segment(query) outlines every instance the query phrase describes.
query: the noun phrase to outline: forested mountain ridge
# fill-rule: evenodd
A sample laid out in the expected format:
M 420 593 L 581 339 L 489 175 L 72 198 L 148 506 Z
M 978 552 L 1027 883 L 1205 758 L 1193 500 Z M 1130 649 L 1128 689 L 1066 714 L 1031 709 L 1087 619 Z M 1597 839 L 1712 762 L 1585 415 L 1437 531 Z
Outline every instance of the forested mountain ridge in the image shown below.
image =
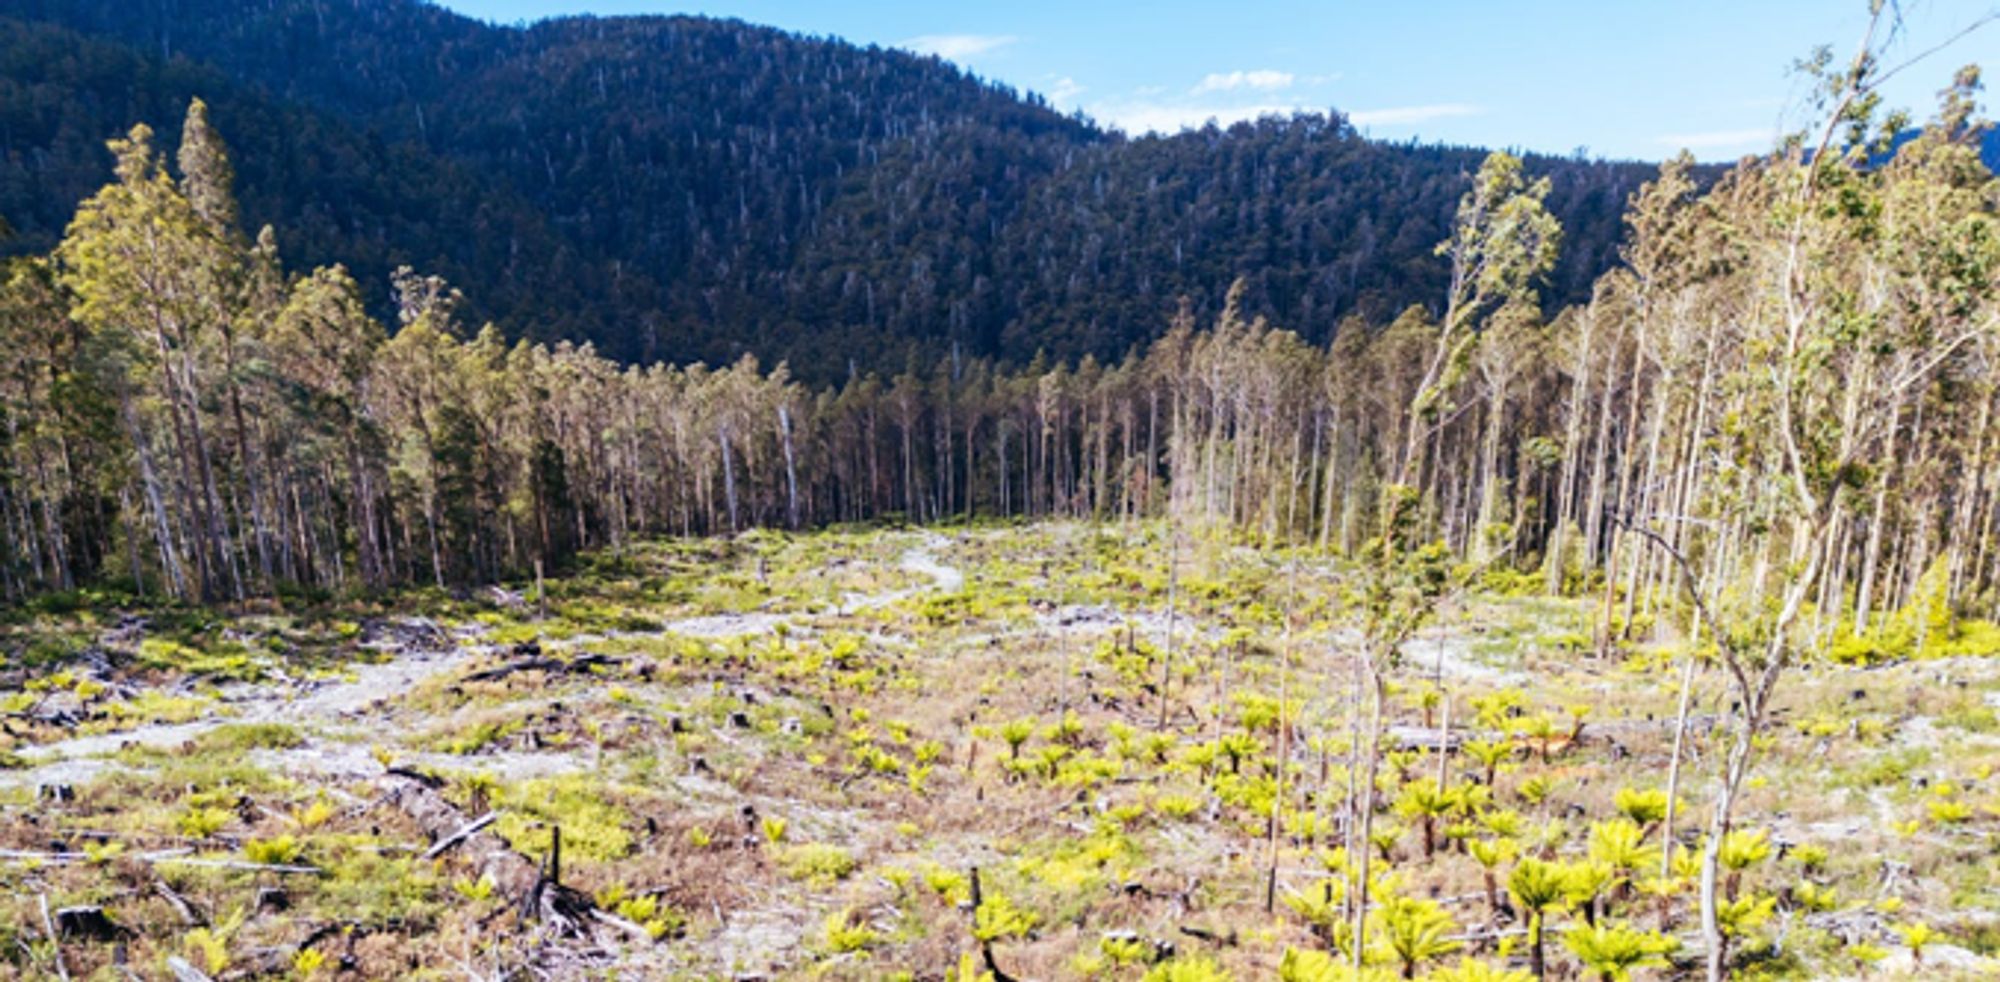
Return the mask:
M 304 265 L 346 262 L 383 310 L 389 270 L 406 263 L 464 288 L 474 320 L 493 319 L 516 337 L 589 340 L 617 359 L 725 362 L 750 352 L 823 382 L 845 377 L 850 365 L 894 371 L 955 352 L 1026 362 L 1037 352 L 1108 359 L 1159 335 L 1182 295 L 1211 316 L 1232 280 L 1245 279 L 1244 308 L 1323 343 L 1347 312 L 1385 321 L 1404 306 L 1440 297 L 1446 269 L 1433 253 L 1479 151 L 1367 142 L 1339 118 L 1309 117 L 1131 140 L 927 58 L 729 22 L 682 17 L 570 18 L 519 28 L 489 26 L 410 0 L 185 0 L 134 5 L 110 0 L 0 0 L 0 212 L 20 233 L 15 249 L 47 249 L 78 200 L 110 177 L 103 143 L 140 118 L 168 130 L 192 95 L 210 101 L 218 129 L 239 151 L 246 220 L 276 226 L 284 252 Z M 1549 301 L 1578 302 L 1615 257 L 1621 207 L 1651 166 L 1529 157 L 1528 171 L 1553 177 L 1550 206 L 1567 230 L 1562 260 L 1545 285 Z

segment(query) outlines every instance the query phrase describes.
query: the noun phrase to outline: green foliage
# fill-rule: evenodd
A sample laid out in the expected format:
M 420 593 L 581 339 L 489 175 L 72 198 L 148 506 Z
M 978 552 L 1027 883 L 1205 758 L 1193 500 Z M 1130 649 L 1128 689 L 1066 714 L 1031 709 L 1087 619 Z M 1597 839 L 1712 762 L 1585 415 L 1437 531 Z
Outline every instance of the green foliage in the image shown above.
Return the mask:
M 1476 739 L 1466 741 L 1461 748 L 1463 753 L 1484 767 L 1489 784 L 1501 764 L 1513 755 L 1516 746 L 1510 739 L 1502 738 L 1493 740 Z
M 234 816 L 225 809 L 196 805 L 191 807 L 176 819 L 176 826 L 183 835 L 196 839 L 205 839 L 214 835 L 229 824 Z
M 2000 654 L 2000 626 L 1988 620 L 1961 619 L 1952 608 L 1949 595 L 1949 572 L 1945 556 L 1939 555 L 1918 581 L 1909 603 L 1879 619 L 1866 632 L 1856 632 L 1851 621 L 1844 621 L 1833 639 L 1826 655 L 1837 663 L 1863 666 L 1911 658 L 1988 657 Z
M 1767 859 L 1773 852 L 1768 829 L 1751 829 L 1747 830 L 1732 830 L 1724 836 L 1717 854 L 1719 863 L 1727 870 L 1742 871 Z
M 1565 903 L 1570 894 L 1570 883 L 1567 869 L 1562 865 L 1528 857 L 1517 863 L 1508 880 L 1508 890 L 1518 904 L 1528 912 L 1535 913 L 1558 907 Z
M 1199 956 L 1183 956 L 1155 966 L 1143 976 L 1142 982 L 1230 982 L 1235 977 L 1210 958 Z
M 466 899 L 476 903 L 484 902 L 492 897 L 497 887 L 491 876 L 483 875 L 477 880 L 460 879 L 452 881 L 452 887 L 455 892 Z
M 1139 965 L 1151 961 L 1154 955 L 1154 947 L 1147 940 L 1134 936 L 1118 936 L 1106 935 L 1099 940 L 1099 950 L 1113 965 L 1122 966 Z
M 1679 947 L 1676 939 L 1654 932 L 1642 932 L 1622 923 L 1604 923 L 1596 925 L 1574 925 L 1563 935 L 1563 943 L 1590 970 L 1597 973 L 1606 982 L 1629 982 L 1635 969 L 1668 965 L 1667 955 Z
M 231 963 L 227 937 L 208 927 L 197 927 L 190 930 L 183 938 L 183 949 L 193 961 L 211 976 L 218 975 L 228 969 Z
M 1344 925 L 1345 912 L 1340 902 L 1345 894 L 1345 880 L 1327 878 L 1304 891 L 1288 891 L 1283 896 L 1284 903 L 1325 938 L 1333 938 Z
M 1640 826 L 1649 826 L 1665 819 L 1668 808 L 1668 799 L 1665 791 L 1660 789 L 1636 789 L 1627 787 L 1618 789 L 1614 797 L 1614 807 L 1632 822 Z
M 303 979 L 313 979 L 326 964 L 327 955 L 315 948 L 302 948 L 293 955 L 291 964 L 294 974 Z
M 994 982 L 994 975 L 984 970 L 974 958 L 971 952 L 963 952 L 956 965 L 951 967 L 946 974 L 946 982 Z
M 167 639 L 147 638 L 140 645 L 139 662 L 146 667 L 198 676 L 207 676 L 240 681 L 256 681 L 264 677 L 268 667 L 265 661 L 237 642 L 221 642 L 206 650 L 199 649 Z
M 517 849 L 532 856 L 544 856 L 550 850 L 554 826 L 562 827 L 564 857 L 590 861 L 610 861 L 630 854 L 634 842 L 627 813 L 604 796 L 600 782 L 582 775 L 531 780 L 514 784 L 501 783 L 493 796 L 493 805 L 502 812 L 493 829 Z
M 1278 975 L 1280 982 L 1383 982 L 1395 978 L 1394 974 L 1372 966 L 1365 966 L 1357 972 L 1348 962 L 1327 952 L 1298 949 L 1287 947 L 1281 958 Z
M 1000 736 L 1007 745 L 1013 758 L 1018 758 L 1022 747 L 1034 734 L 1039 726 L 1032 717 L 1008 721 L 1000 728 Z
M 1425 977 L 1428 982 L 1534 982 L 1534 976 L 1526 971 L 1496 967 L 1487 962 L 1463 957 L 1459 962 L 1449 967 L 1435 971 Z
M 974 936 L 983 943 L 1023 938 L 1040 921 L 1038 916 L 1017 906 L 1011 898 L 1006 895 L 988 892 L 982 899 L 982 903 L 974 912 Z
M 1717 919 L 1725 935 L 1735 937 L 1756 929 L 1768 921 L 1775 911 L 1777 898 L 1773 896 L 1759 897 L 1752 894 L 1733 899 L 1719 899 L 1717 905 Z
M 302 852 L 302 844 L 291 834 L 284 834 L 268 839 L 254 839 L 246 840 L 243 847 L 246 859 L 253 863 L 277 865 L 289 865 L 297 862 Z
M 1912 922 L 1893 926 L 1895 932 L 1920 963 L 1923 950 L 1939 938 L 1939 933 L 1929 925 L 1922 922 Z
M 970 895 L 969 879 L 963 874 L 941 866 L 931 866 L 922 873 L 925 884 L 945 903 L 953 905 L 969 901 Z
M 853 910 L 841 910 L 830 913 L 821 926 L 821 943 L 824 950 L 832 954 L 845 954 L 862 951 L 878 943 L 882 938 L 869 924 L 857 917 Z
M 1640 825 L 1627 817 L 1593 824 L 1590 831 L 1588 847 L 1590 858 L 1618 870 L 1628 872 L 1651 866 L 1657 861 L 1657 851 L 1643 844 L 1645 834 Z
M 171 724 L 188 722 L 208 715 L 215 708 L 212 701 L 202 697 L 169 695 L 157 690 L 145 690 L 131 697 L 106 704 L 103 712 L 119 727 L 141 724 Z
M 1837 895 L 1831 887 L 1823 887 L 1807 881 L 1803 881 L 1794 886 L 1792 893 L 1794 902 L 1799 908 L 1808 912 L 1831 912 L 1837 905 Z
M 826 843 L 808 843 L 786 848 L 779 853 L 778 864 L 788 877 L 821 886 L 825 886 L 846 878 L 858 868 L 858 862 L 846 848 Z
M 1463 944 L 1448 937 L 1457 931 L 1457 925 L 1436 901 L 1402 896 L 1390 896 L 1373 912 L 1375 929 L 1403 966 L 1406 976 L 1412 974 L 1415 966 L 1457 951 Z

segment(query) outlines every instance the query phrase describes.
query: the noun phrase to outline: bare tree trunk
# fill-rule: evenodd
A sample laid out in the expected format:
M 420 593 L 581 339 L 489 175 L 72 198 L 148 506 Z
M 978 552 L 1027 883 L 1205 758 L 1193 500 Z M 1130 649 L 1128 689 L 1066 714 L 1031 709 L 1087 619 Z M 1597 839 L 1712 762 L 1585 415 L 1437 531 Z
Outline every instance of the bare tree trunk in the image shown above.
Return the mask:
M 796 529 L 800 527 L 801 522 L 795 452 L 789 407 L 781 403 L 778 409 L 778 414 L 787 481 L 787 510 L 789 527 Z
M 1671 870 L 1673 833 L 1681 768 L 1684 757 L 1684 744 L 1690 707 L 1701 621 L 1697 616 L 1687 652 L 1684 656 L 1677 705 L 1677 709 L 1666 791 L 1667 801 L 1662 823 L 1662 847 L 1661 878 L 1666 880 Z
M 1351 966 L 1358 974 L 1363 964 L 1366 917 L 1370 899 L 1370 877 L 1373 821 L 1383 730 L 1383 710 L 1386 697 L 1386 681 L 1382 673 L 1380 653 L 1370 652 L 1365 655 L 1368 680 L 1369 708 L 1368 738 L 1365 766 L 1358 807 L 1359 835 L 1349 852 L 1349 862 L 1357 862 L 1354 888 L 1349 892 L 1357 899 L 1351 914 Z
M 717 440 L 720 447 L 723 465 L 726 503 L 730 529 L 732 533 L 740 530 L 739 513 L 734 464 L 727 423 L 718 426 Z

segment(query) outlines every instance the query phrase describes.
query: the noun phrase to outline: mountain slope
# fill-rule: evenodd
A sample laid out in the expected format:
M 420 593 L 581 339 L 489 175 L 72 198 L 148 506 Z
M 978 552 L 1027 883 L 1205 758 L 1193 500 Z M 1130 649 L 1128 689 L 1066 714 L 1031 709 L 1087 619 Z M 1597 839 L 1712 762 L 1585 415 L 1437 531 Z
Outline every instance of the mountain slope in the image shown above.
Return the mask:
M 681 17 L 571 18 L 520 28 L 493 27 L 406 0 L 0 0 L 0 213 L 22 231 L 19 248 L 46 247 L 77 200 L 109 175 L 101 141 L 140 119 L 170 130 L 188 96 L 204 95 L 237 154 L 248 219 L 277 225 L 285 251 L 299 262 L 346 261 L 378 291 L 397 262 L 448 275 L 485 315 L 520 335 L 590 339 L 615 357 L 726 360 L 751 351 L 819 380 L 958 351 L 1026 360 L 1036 352 L 1108 357 L 1160 333 L 1180 295 L 1212 308 L 1235 277 L 1248 279 L 1247 307 L 1319 340 L 1349 311 L 1380 317 L 1441 295 L 1443 270 L 1431 252 L 1481 151 L 1365 142 L 1339 119 L 1309 117 L 1135 140 L 1101 130 L 931 59 L 723 21 Z M 1579 299 L 1614 256 L 1621 203 L 1652 168 L 1535 157 L 1529 167 L 1555 179 L 1551 205 L 1569 229 L 1564 260 L 1546 291 L 1555 302 Z

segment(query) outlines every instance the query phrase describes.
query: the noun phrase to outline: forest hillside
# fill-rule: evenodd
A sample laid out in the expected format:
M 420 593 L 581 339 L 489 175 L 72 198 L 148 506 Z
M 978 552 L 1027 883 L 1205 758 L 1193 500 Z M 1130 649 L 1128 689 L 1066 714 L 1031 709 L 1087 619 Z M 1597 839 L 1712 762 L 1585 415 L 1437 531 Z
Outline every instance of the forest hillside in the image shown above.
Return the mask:
M 1323 344 L 1350 312 L 1381 320 L 1440 295 L 1448 270 L 1432 252 L 1481 150 L 1367 141 L 1334 114 L 1135 139 L 1054 112 L 1037 98 L 978 80 L 939 60 L 728 21 L 683 17 L 566 18 L 518 28 L 485 25 L 416 0 L 0 0 L 0 211 L 19 233 L 14 249 L 45 250 L 61 233 L 74 206 L 111 175 L 102 144 L 142 120 L 171 140 L 188 100 L 201 96 L 240 158 L 240 193 L 250 230 L 272 224 L 286 253 L 309 265 L 347 264 L 376 315 L 387 315 L 390 273 L 401 264 L 446 277 L 466 291 L 472 322 L 496 321 L 512 339 L 589 341 L 614 360 L 727 363 L 751 353 L 818 383 L 843 381 L 851 367 L 888 373 L 950 357 L 1113 359 L 1157 337 L 1183 295 L 1210 318 L 1233 281 L 1243 280 L 1242 306 Z M 1550 205 L 1568 230 L 1568 245 L 1547 286 L 1554 302 L 1578 302 L 1615 259 L 1623 201 L 1651 171 L 1648 165 L 1530 156 L 1528 171 L 1553 178 Z

